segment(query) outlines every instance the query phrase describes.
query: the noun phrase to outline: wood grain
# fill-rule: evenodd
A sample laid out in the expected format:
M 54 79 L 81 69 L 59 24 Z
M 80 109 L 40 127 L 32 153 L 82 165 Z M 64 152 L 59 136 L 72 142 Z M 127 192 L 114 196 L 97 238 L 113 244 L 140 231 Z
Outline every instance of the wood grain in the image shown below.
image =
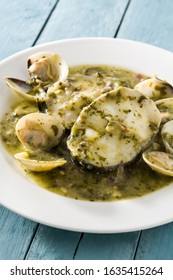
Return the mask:
M 167 49 L 171 51 L 173 50 L 173 19 L 172 15 L 173 7 L 173 1 L 167 0 L 158 0 L 160 1 L 148 0 L 140 1 L 136 0 L 132 0 L 125 15 L 124 19 L 118 33 L 118 38 L 123 38 L 140 41 L 158 46 Z M 152 229 L 146 230 L 142 232 L 141 238 L 137 250 L 136 255 L 136 259 L 173 259 L 173 241 L 172 237 L 173 231 L 173 224 L 171 223 L 166 225 Z M 158 209 L 158 216 L 160 211 L 163 209 Z
M 53 40 L 72 37 L 97 36 L 109 36 L 113 37 L 119 27 L 120 22 L 126 8 L 128 1 L 95 1 L 93 6 L 93 1 L 84 1 L 81 8 L 80 1 L 74 0 L 70 1 L 70 7 L 67 0 L 61 0 L 55 10 L 37 42 L 37 44 Z M 83 239 L 78 243 L 78 249 L 74 259 L 85 259 L 99 258 L 103 259 L 108 258 L 112 259 L 125 258 L 133 258 L 133 257 L 138 239 L 138 233 L 132 233 L 134 234 L 114 235 L 99 235 L 84 234 Z M 61 245 L 56 246 L 52 245 L 57 239 L 56 243 L 59 244 L 59 241 L 64 234 L 60 229 L 57 236 L 57 231 L 40 225 L 41 239 L 38 231 L 35 237 L 36 241 L 34 241 L 29 251 L 27 258 L 37 259 L 38 258 L 53 258 L 58 259 L 62 258 L 62 254 L 66 255 L 67 247 L 62 247 L 63 252 L 61 252 Z M 49 255 L 49 247 L 54 249 Z M 117 244 L 121 244 L 122 250 L 117 248 L 120 246 Z M 73 237 L 71 233 L 72 244 L 73 242 Z M 49 241 L 47 239 L 49 231 Z M 56 231 L 56 237 L 54 236 Z M 72 257 L 72 251 L 70 257 Z
M 141 237 L 136 256 L 136 259 L 140 260 L 144 259 L 149 260 L 173 260 L 173 237 L 172 239 L 173 233 L 173 223 L 168 223 L 170 224 L 166 225 L 147 230 L 142 232 Z
M 70 0 L 70 4 L 68 0 L 61 0 L 54 11 L 50 19 L 42 33 L 37 43 L 42 43 L 53 40 L 76 37 L 100 37 L 98 36 L 107 37 L 113 37 L 116 32 L 121 20 L 127 5 L 129 1 L 127 0 L 93 0 L 82 1 L 80 0 Z
M 0 259 L 3 260 L 22 259 L 24 258 L 34 234 L 37 227 L 37 224 L 17 215 L 6 209 L 2 207 L 0 207 Z
M 143 1 L 136 0 L 132 0 L 129 5 L 128 9 L 124 18 L 120 29 L 118 35 L 119 38 L 123 38 L 141 41 L 147 43 L 151 44 L 167 49 L 171 51 L 173 50 L 173 16 L 172 18 L 173 10 L 173 1 L 169 0 L 157 0 L 159 1 L 151 0 L 141 0 Z
M 21 50 L 31 46 L 35 40 L 46 20 L 49 16 L 57 1 L 53 0 L 43 0 L 38 2 L 36 6 L 35 0 L 17 0 L 15 1 L 11 0 L 7 1 L 5 0 L 1 0 L 0 19 L 0 30 L 1 28 L 0 37 L 0 59 L 4 58 Z M 20 216 L 15 214 L 1 206 L 0 207 L 0 259 L 23 259 L 26 253 L 34 235 L 37 227 L 37 224 L 25 219 Z
M 26 259 L 35 259 L 42 260 L 46 259 L 59 260 L 69 260 L 73 259 L 75 250 L 80 238 L 80 233 L 75 232 L 71 232 L 66 230 L 55 229 L 47 226 L 40 225 L 36 235 L 33 241 L 29 251 L 26 257 Z
M 130 0 L 132 1 L 124 0 L 89 0 L 85 1 L 77 0 L 60 0 L 59 2 L 55 0 L 42 0 L 35 3 L 35 0 L 1 0 L 0 19 L 0 39 L 1 43 L 0 48 L 0 59 L 33 45 L 64 38 L 81 37 L 91 36 L 92 37 L 113 37 L 117 33 L 117 37 L 141 41 L 153 44 L 173 51 L 173 19 L 172 15 L 173 7 L 173 0 Z M 0 259 L 100 259 L 173 259 L 173 243 L 172 239 L 173 229 L 173 223 L 152 229 L 143 231 L 140 237 L 140 232 L 117 234 L 84 234 L 51 228 L 46 226 L 40 225 L 37 231 L 37 224 L 21 217 L 0 206 Z M 163 209 L 158 209 L 158 213 Z
M 88 260 L 116 260 L 133 259 L 140 233 L 141 232 L 133 232 L 133 233 L 111 234 L 84 234 L 83 238 L 80 243 L 77 251 L 75 257 L 75 259 Z
M 58 0 L 44 0 L 40 1 L 30 0 L 15 0 L 17 1 L 10 0 L 8 1 L 4 0 L 0 1 L 1 6 L 0 11 L 0 40 L 1 44 L 0 49 L 0 59 L 4 58 L 19 51 L 29 47 L 33 44 L 35 40 L 42 28 L 45 22 L 49 16 L 57 1 Z

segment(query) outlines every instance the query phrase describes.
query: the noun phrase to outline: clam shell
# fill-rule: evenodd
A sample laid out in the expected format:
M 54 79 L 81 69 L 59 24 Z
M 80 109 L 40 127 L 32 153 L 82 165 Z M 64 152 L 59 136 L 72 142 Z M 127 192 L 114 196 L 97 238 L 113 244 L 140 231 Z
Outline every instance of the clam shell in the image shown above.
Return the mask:
M 137 84 L 134 88 L 144 94 L 145 96 L 154 100 L 157 100 L 161 98 L 169 97 L 173 96 L 173 89 L 172 85 L 171 85 L 165 81 L 161 80 L 156 77 L 152 77 L 152 78 L 147 79 Z
M 57 54 L 52 53 L 48 52 L 40 52 L 35 54 L 29 57 L 27 64 L 28 64 L 28 72 L 31 78 L 31 81 L 24 81 L 16 78 L 10 77 L 5 77 L 5 81 L 12 91 L 16 92 L 19 96 L 27 100 L 36 102 L 40 100 L 43 101 L 46 99 L 46 94 L 49 87 L 54 88 L 54 83 L 57 89 L 61 83 L 66 80 L 69 70 L 67 65 L 65 61 Z
M 31 113 L 24 116 L 17 122 L 15 130 L 17 136 L 19 140 L 24 146 L 26 149 L 33 150 L 39 149 L 48 150 L 56 146 L 60 141 L 64 132 L 64 127 L 56 116 L 43 113 L 39 113 L 37 112 L 35 113 Z
M 168 122 L 163 125 L 161 132 L 162 139 L 166 149 L 169 153 L 173 154 L 173 120 L 172 120 Z
M 164 123 L 165 123 L 173 119 L 173 97 L 169 97 L 171 98 L 166 98 L 159 100 L 158 99 L 155 103 L 160 112 L 162 118 L 161 122 Z
M 64 158 L 58 158 L 54 160 L 47 161 L 45 160 L 41 160 L 41 161 L 36 159 L 30 158 L 30 156 L 28 152 L 21 152 L 14 155 L 15 159 L 17 159 L 26 169 L 37 172 L 49 171 L 50 170 L 63 165 L 67 162 L 66 161 Z
M 28 71 L 31 77 L 36 76 L 42 81 L 45 82 L 45 81 L 60 82 L 65 81 L 68 75 L 68 71 L 69 71 L 68 67 L 65 61 L 57 54 L 49 52 L 40 52 L 34 54 L 28 58 L 28 63 L 27 61 L 28 67 Z
M 161 174 L 168 176 L 173 176 L 173 155 L 164 152 L 156 151 L 147 151 L 142 154 L 143 159 L 151 169 Z
M 36 94 L 33 90 L 33 87 L 27 84 L 26 81 L 21 80 L 16 78 L 6 77 L 5 80 L 6 84 L 10 87 L 11 90 L 21 97 L 29 101 L 35 101 L 37 98 Z

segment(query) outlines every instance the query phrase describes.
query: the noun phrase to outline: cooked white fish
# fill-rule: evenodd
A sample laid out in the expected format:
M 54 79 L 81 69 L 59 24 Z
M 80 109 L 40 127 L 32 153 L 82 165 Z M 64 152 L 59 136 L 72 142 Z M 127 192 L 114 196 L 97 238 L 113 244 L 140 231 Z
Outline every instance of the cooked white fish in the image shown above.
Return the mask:
M 88 105 L 95 99 L 104 93 L 112 90 L 119 87 L 120 81 L 115 79 L 112 77 L 102 77 L 101 79 L 93 76 L 83 75 L 79 74 L 75 74 L 75 77 L 70 81 L 71 77 L 69 75 L 69 81 L 62 83 L 61 87 L 58 86 L 57 89 L 54 87 L 49 88 L 47 94 L 46 103 L 48 110 L 49 114 L 58 114 L 62 120 L 62 122 L 67 129 L 71 129 L 72 126 L 76 120 L 82 109 L 84 107 Z
M 118 166 L 118 165 L 127 163 L 131 161 L 150 143 L 154 136 L 158 131 L 161 120 L 161 115 L 153 100 L 147 98 L 141 93 L 135 90 L 123 87 L 117 88 L 119 89 L 103 94 L 92 102 L 89 106 L 83 108 L 72 129 L 67 144 L 72 156 L 82 164 L 90 166 L 94 166 L 100 168 L 112 169 Z

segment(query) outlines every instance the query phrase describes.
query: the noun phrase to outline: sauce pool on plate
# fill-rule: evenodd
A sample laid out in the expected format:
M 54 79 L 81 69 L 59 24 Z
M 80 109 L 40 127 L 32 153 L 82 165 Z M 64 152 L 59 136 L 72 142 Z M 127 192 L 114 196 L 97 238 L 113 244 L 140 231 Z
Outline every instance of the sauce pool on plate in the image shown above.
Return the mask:
M 71 129 L 82 109 L 87 106 L 94 100 L 100 96 L 109 92 L 119 87 L 126 87 L 132 89 L 139 83 L 149 78 L 142 74 L 111 66 L 99 65 L 82 65 L 84 66 L 71 67 L 67 79 L 62 84 L 56 95 L 52 92 L 49 93 L 46 100 L 49 114 L 57 110 L 59 116 L 64 116 L 65 132 L 59 144 L 47 151 L 40 150 L 36 152 L 38 160 L 51 160 L 57 157 L 65 159 L 66 163 L 51 170 L 42 172 L 36 172 L 23 168 L 29 179 L 30 179 L 40 186 L 54 193 L 76 199 L 92 201 L 112 201 L 139 197 L 157 190 L 169 184 L 173 179 L 170 177 L 154 172 L 143 160 L 140 153 L 130 162 L 124 165 L 120 164 L 113 170 L 106 170 L 89 166 L 82 165 L 72 157 L 67 145 Z M 12 156 L 23 151 L 23 146 L 17 137 L 15 131 L 16 125 L 19 119 L 25 115 L 32 113 L 39 112 L 37 104 L 29 101 L 16 99 L 16 102 L 3 117 L 1 121 L 0 133 L 2 141 L 6 149 Z M 154 143 L 155 146 L 160 145 L 162 150 L 162 144 L 160 144 L 160 137 Z M 63 100 L 63 102 L 57 101 L 57 95 L 59 100 Z

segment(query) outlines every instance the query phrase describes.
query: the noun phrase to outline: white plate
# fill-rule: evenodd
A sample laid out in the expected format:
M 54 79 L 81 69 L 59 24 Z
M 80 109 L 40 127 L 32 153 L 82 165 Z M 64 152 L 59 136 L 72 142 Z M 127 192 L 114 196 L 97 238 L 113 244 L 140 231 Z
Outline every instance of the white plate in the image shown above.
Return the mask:
M 115 202 L 96 202 L 78 201 L 51 193 L 32 183 L 26 178 L 20 174 L 13 160 L 5 151 L 1 144 L 0 159 L 0 172 L 1 176 L 0 193 L 0 203 L 15 212 L 27 218 L 51 226 L 70 230 L 79 231 L 101 233 L 109 233 L 133 231 L 156 226 L 173 221 L 173 184 L 153 193 L 140 198 Z M 6 111 L 11 101 L 11 95 L 2 78 L 6 76 L 19 77 L 25 79 L 28 75 L 25 67 L 27 58 L 33 53 L 41 51 L 53 51 L 58 53 L 65 59 L 69 66 L 81 64 L 105 64 L 123 67 L 150 75 L 157 74 L 160 78 L 165 79 L 169 82 L 173 82 L 172 70 L 173 68 L 173 54 L 165 50 L 138 42 L 118 39 L 104 38 L 85 38 L 81 39 L 75 39 L 53 42 L 28 49 L 10 57 L 0 63 L 0 116 Z

